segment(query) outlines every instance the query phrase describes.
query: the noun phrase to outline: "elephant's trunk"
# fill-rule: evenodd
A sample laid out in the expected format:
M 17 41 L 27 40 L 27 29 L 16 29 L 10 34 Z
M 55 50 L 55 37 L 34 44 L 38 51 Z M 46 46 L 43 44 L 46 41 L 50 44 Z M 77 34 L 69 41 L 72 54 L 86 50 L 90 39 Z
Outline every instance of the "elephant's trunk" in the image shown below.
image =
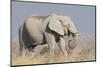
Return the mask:
M 79 39 L 80 34 L 78 33 L 71 33 L 69 36 L 69 40 L 68 45 L 69 49 L 68 47 L 68 54 L 71 54 L 74 48 L 78 45 Z M 72 35 L 71 36 L 71 34 L 72 34 Z

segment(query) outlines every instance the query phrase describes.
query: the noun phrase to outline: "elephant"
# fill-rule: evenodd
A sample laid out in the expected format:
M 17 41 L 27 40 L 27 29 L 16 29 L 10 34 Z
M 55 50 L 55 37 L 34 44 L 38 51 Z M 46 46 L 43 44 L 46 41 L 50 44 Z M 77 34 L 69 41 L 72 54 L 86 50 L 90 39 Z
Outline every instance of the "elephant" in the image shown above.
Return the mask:
M 21 55 L 25 55 L 25 52 L 26 50 L 31 51 L 31 49 L 33 49 L 37 46 L 39 45 L 48 44 L 48 48 L 50 56 L 53 57 L 54 55 L 55 48 L 55 44 L 57 44 L 59 47 L 62 53 L 65 57 L 67 56 L 70 51 L 70 47 L 72 49 L 76 46 L 71 45 L 73 46 L 69 45 L 69 49 L 68 50 L 69 52 L 67 52 L 65 41 L 65 36 L 70 37 L 71 35 L 73 39 L 72 39 L 67 43 L 71 44 L 71 40 L 74 41 L 75 41 L 76 37 L 78 36 L 77 34 L 79 33 L 76 28 L 73 22 L 69 16 L 65 16 L 59 15 L 52 13 L 54 14 L 51 14 L 47 16 L 29 16 L 25 19 L 24 23 L 20 26 L 19 31 L 19 39 L 20 49 L 20 53 Z

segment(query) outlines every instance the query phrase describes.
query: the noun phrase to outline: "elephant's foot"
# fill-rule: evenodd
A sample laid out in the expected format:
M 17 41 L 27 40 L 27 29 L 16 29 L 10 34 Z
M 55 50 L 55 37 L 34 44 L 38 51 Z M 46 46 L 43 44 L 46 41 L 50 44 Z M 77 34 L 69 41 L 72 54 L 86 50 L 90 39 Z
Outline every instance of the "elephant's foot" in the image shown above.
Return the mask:
M 49 58 L 48 61 L 48 63 L 54 63 L 55 62 L 55 58 Z
M 24 50 L 20 50 L 18 55 L 21 56 L 25 56 L 25 51 Z
M 22 54 L 22 52 L 19 52 L 18 55 L 21 56 Z
M 74 51 L 72 50 L 74 49 L 69 49 L 68 52 L 69 57 L 72 53 Z
M 19 56 L 25 57 L 23 56 L 26 56 L 25 52 L 21 53 L 23 52 L 21 52 L 20 51 Z
M 64 58 L 67 58 L 68 57 L 68 53 L 67 52 L 64 54 Z
M 29 56 L 29 51 L 27 49 L 22 51 L 19 53 L 19 56 L 26 57 L 24 56 Z
M 48 55 L 47 58 L 48 58 L 47 63 L 54 63 L 55 59 L 56 60 L 54 56 Z

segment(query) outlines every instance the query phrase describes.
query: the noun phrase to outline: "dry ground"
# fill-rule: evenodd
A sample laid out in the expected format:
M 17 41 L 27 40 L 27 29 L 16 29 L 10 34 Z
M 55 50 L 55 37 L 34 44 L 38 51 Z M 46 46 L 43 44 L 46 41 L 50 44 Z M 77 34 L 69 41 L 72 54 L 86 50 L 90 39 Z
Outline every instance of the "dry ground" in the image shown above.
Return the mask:
M 18 40 L 16 40 L 12 41 L 12 64 L 15 65 L 19 65 L 34 64 L 41 64 L 50 63 L 54 63 L 69 62 L 84 61 L 88 61 L 95 60 L 95 36 L 85 35 L 87 36 L 81 36 L 78 44 L 79 44 L 74 51 L 73 54 L 67 57 L 65 58 L 67 59 L 64 58 L 61 52 L 60 52 L 58 47 L 57 47 L 55 52 L 55 56 L 54 60 L 50 61 L 50 59 L 48 59 L 48 50 L 47 45 L 38 46 L 36 49 L 37 50 L 33 55 L 23 56 L 18 56 L 19 51 L 19 47 Z

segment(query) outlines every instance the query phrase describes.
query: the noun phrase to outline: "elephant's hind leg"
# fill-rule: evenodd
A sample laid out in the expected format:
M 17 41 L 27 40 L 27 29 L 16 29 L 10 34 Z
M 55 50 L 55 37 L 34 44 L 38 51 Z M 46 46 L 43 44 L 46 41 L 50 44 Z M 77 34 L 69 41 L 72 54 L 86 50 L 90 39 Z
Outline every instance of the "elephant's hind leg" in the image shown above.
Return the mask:
M 29 52 L 34 52 L 34 50 L 37 45 L 29 45 L 28 48 Z

